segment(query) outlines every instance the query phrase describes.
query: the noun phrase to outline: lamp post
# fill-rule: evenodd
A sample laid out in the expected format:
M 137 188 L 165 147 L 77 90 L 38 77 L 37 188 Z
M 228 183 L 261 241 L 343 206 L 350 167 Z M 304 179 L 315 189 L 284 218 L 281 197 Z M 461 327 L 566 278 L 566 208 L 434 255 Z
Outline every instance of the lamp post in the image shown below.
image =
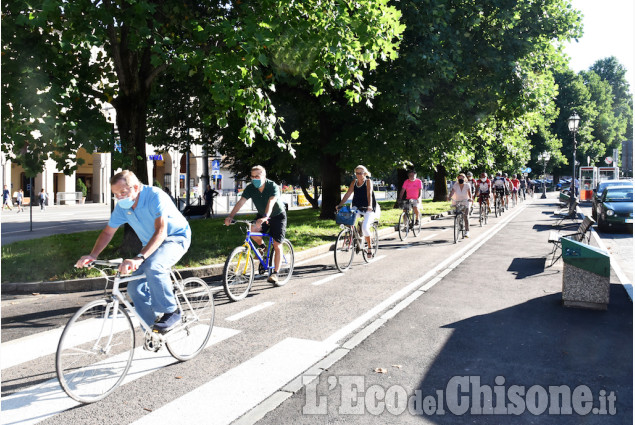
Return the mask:
M 543 179 L 542 183 L 543 187 L 543 192 L 541 198 L 542 199 L 546 199 L 546 163 L 549 161 L 550 157 L 550 153 L 546 151 L 544 151 L 538 155 L 538 160 L 543 162 Z
M 577 147 L 576 134 L 579 128 L 580 118 L 575 111 L 568 119 L 568 125 L 569 131 L 573 133 L 573 163 L 572 170 L 571 191 L 570 202 L 574 202 L 574 199 L 577 195 L 575 188 L 575 180 L 576 172 L 575 174 L 576 164 L 576 153 Z

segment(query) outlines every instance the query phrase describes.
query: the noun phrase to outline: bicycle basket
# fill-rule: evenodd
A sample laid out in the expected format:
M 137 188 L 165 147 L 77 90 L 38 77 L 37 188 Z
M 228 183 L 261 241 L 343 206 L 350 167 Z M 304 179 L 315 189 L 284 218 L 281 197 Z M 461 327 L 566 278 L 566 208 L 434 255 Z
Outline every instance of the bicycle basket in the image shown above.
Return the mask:
M 358 217 L 358 213 L 342 208 L 337 213 L 335 218 L 336 224 L 341 224 L 345 225 L 350 226 L 355 224 Z

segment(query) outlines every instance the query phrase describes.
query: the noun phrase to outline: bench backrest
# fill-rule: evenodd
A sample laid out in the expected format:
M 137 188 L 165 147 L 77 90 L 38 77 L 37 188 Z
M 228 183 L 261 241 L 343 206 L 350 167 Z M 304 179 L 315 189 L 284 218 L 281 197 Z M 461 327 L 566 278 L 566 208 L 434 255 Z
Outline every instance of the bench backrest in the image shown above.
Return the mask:
M 583 241 L 583 240 L 590 229 L 595 222 L 595 220 L 589 216 L 585 216 L 584 220 L 583 220 L 578 229 L 574 237 L 574 239 L 578 241 L 579 242 Z

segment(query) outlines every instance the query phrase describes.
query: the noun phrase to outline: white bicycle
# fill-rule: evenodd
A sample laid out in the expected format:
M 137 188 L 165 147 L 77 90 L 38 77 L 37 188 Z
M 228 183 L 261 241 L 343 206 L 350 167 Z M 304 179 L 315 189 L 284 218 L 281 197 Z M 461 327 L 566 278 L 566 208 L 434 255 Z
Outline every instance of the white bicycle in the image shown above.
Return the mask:
M 95 260 L 89 266 L 103 266 L 99 270 L 108 281 L 113 283 L 112 293 L 102 299 L 93 301 L 80 308 L 68 322 L 60 338 L 56 355 L 56 373 L 61 386 L 70 397 L 81 403 L 91 403 L 103 399 L 115 390 L 123 381 L 131 365 L 136 344 L 135 325 L 130 313 L 135 310 L 119 290 L 119 284 L 145 279 L 145 274 L 123 277 L 117 272 L 114 276 L 108 276 L 105 270 L 116 270 L 123 259 L 106 261 Z M 153 325 L 134 315 L 135 320 L 144 332 L 144 349 L 156 352 L 165 345 L 170 354 L 180 362 L 194 358 L 204 349 L 212 333 L 214 314 L 213 296 L 208 286 L 202 279 L 194 277 L 182 279 L 173 270 L 171 274 L 177 307 L 181 314 L 181 322 L 175 328 L 164 334 L 151 331 Z

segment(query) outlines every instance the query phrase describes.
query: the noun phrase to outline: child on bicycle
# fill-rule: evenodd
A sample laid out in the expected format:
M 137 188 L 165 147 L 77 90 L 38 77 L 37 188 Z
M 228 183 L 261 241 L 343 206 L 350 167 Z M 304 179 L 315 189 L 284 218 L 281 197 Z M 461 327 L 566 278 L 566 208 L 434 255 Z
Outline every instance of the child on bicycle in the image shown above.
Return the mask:
M 457 209 L 459 203 L 465 203 L 467 208 L 466 212 L 463 216 L 465 225 L 465 238 L 469 237 L 469 205 L 473 198 L 471 187 L 466 178 L 465 174 L 461 173 L 458 176 L 457 181 L 452 187 L 451 191 L 447 199 L 452 201 L 452 205 L 457 205 Z
M 134 304 L 135 312 L 148 324 L 154 323 L 153 330 L 161 333 L 165 333 L 175 327 L 181 320 L 174 295 L 170 273 L 171 269 L 188 250 L 191 240 L 191 231 L 187 221 L 166 193 L 158 188 L 141 184 L 133 172 L 125 170 L 110 178 L 111 191 L 118 200 L 107 225 L 98 237 L 90 254 L 81 257 L 74 266 L 80 268 L 89 265 L 91 261 L 95 260 L 112 239 L 118 227 L 126 222 L 131 226 L 144 245 L 136 257 L 124 260 L 119 267 L 119 272 L 123 275 L 134 271 L 133 275 L 146 274 L 146 281 L 139 280 L 128 283 L 127 291 Z
M 241 197 L 224 222 L 226 226 L 230 225 L 234 217 L 248 199 L 252 199 L 257 211 L 256 223 L 251 228 L 252 232 L 262 232 L 270 234 L 273 240 L 274 258 L 274 272 L 268 277 L 268 282 L 273 283 L 278 283 L 278 278 L 277 273 L 280 268 L 282 256 L 281 246 L 286 234 L 287 218 L 284 205 L 280 196 L 281 193 L 279 185 L 271 180 L 266 179 L 266 171 L 264 167 L 257 165 L 252 168 L 250 173 L 252 182 L 244 190 Z M 252 237 L 257 245 L 262 245 L 262 237 Z
M 350 185 L 348 190 L 336 208 L 339 210 L 352 194 L 354 194 L 352 206 L 357 208 L 364 218 L 362 225 L 362 233 L 366 240 L 366 245 L 368 249 L 367 254 L 367 258 L 372 258 L 371 237 L 370 229 L 375 220 L 380 218 L 380 208 L 375 198 L 372 181 L 370 178 L 371 174 L 364 165 L 358 165 L 355 169 L 355 179 Z

